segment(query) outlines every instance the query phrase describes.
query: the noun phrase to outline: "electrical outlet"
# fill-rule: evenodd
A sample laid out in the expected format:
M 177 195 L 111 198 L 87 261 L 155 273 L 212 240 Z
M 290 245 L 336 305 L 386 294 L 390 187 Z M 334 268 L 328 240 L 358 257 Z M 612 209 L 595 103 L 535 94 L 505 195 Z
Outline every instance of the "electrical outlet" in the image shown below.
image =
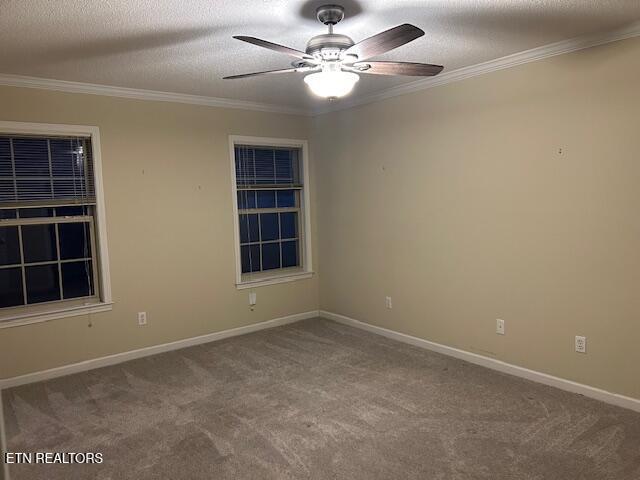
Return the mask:
M 496 322 L 496 333 L 501 335 L 505 335 L 505 321 L 502 319 L 497 319 Z
M 250 292 L 249 295 L 249 305 L 252 306 L 256 305 L 257 301 L 257 294 L 254 292 Z
M 579 353 L 586 353 L 586 337 L 582 336 L 575 336 L 575 351 Z
M 392 298 L 390 296 L 386 296 L 385 299 L 385 304 L 387 309 L 392 309 Z
M 145 312 L 138 312 L 137 317 L 139 326 L 145 326 L 147 323 L 147 313 Z

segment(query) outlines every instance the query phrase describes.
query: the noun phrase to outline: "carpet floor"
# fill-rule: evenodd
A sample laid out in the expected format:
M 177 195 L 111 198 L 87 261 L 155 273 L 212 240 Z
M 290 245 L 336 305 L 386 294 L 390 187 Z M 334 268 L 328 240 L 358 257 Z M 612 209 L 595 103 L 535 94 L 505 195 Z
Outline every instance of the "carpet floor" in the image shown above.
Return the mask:
M 4 391 L 3 398 L 9 451 L 102 452 L 104 463 L 91 465 L 11 465 L 11 480 L 42 479 L 253 479 L 394 479 L 640 480 L 640 414 L 500 373 L 322 319 L 315 319 Z

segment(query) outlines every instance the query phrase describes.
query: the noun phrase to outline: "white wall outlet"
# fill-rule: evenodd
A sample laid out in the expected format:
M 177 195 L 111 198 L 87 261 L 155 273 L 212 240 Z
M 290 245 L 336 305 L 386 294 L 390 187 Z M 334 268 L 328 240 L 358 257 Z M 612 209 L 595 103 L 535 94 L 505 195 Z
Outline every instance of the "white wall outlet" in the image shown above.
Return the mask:
M 586 337 L 582 336 L 575 336 L 575 351 L 579 353 L 586 353 Z
M 505 321 L 502 319 L 497 319 L 496 322 L 496 333 L 501 335 L 505 335 Z
M 385 304 L 387 309 L 392 309 L 392 298 L 390 296 L 386 296 L 385 299 Z
M 250 292 L 249 295 L 249 305 L 251 306 L 255 306 L 257 302 L 257 294 L 254 292 Z
M 145 312 L 138 312 L 137 317 L 139 326 L 143 326 L 147 324 L 147 313 Z

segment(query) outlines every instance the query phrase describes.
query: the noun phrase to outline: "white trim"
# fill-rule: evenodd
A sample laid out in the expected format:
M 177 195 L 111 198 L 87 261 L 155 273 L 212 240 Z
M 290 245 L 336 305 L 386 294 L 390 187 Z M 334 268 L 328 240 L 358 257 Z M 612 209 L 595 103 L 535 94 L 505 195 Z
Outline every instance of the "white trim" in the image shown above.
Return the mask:
M 97 233 L 96 244 L 99 255 L 99 263 L 101 279 L 100 285 L 101 291 L 101 301 L 104 303 L 112 303 L 112 294 L 111 289 L 107 234 L 106 215 L 103 180 L 100 134 L 98 127 L 89 127 L 91 136 L 91 144 L 93 156 L 94 178 L 96 199 Z
M 300 272 L 302 273 L 284 275 L 269 277 L 263 279 L 248 281 L 238 284 L 236 284 L 237 289 L 249 289 L 257 287 L 277 284 L 290 282 L 300 280 L 311 278 L 315 272 Z
M 342 101 L 332 103 L 315 110 L 313 115 L 319 115 L 335 111 L 343 110 L 370 103 L 435 87 L 452 83 L 485 74 L 548 58 L 634 37 L 640 36 L 640 22 L 636 22 L 623 28 L 608 32 L 586 35 L 538 47 L 485 62 L 445 72 L 437 76 L 419 80 L 392 87 L 380 92 L 360 97 L 348 98 Z
M 494 370 L 523 378 L 570 392 L 575 393 L 610 404 L 640 412 L 640 399 L 625 396 L 543 373 L 470 352 L 440 344 L 356 320 L 343 315 L 321 310 L 320 316 L 340 323 L 386 337 L 395 340 L 459 359 Z
M 40 312 L 35 312 L 4 318 L 0 321 L 0 330 L 2 329 L 45 322 L 58 319 L 110 311 L 113 307 L 113 303 L 107 303 L 102 302 L 94 304 L 83 305 L 54 310 L 48 310 Z
M 229 152 L 231 175 L 231 189 L 233 212 L 235 260 L 236 270 L 236 285 L 238 289 L 255 287 L 298 280 L 310 277 L 313 273 L 311 231 L 311 219 L 309 161 L 308 140 L 231 135 L 229 135 Z M 303 178 L 301 214 L 304 222 L 303 268 L 302 272 L 296 274 L 286 273 L 269 277 L 242 281 L 242 275 L 237 200 L 237 191 L 235 169 L 235 144 L 280 147 L 299 147 L 302 152 L 302 170 Z
M 266 112 L 299 115 L 308 115 L 307 110 L 291 107 L 239 100 L 205 96 L 121 87 L 35 77 L 9 74 L 0 74 L 0 85 L 28 88 L 33 88 L 73 93 L 118 97 L 149 101 L 158 101 L 206 106 Z
M 538 47 L 485 62 L 445 72 L 435 77 L 419 80 L 387 89 L 380 92 L 358 98 L 347 99 L 313 109 L 308 109 L 222 98 L 102 85 L 9 74 L 0 74 L 0 85 L 50 90 L 74 93 L 100 95 L 152 101 L 160 101 L 218 107 L 308 116 L 314 116 L 345 109 L 454 82 L 550 57 L 630 38 L 640 36 L 640 21 L 606 33 L 589 34 Z
M 93 126 L 36 123 L 5 121 L 0 121 L 0 132 L 11 134 L 71 135 L 84 136 L 90 136 L 93 157 L 94 177 L 96 201 L 96 224 L 97 236 L 96 240 L 100 279 L 100 304 L 105 308 L 113 303 L 111 290 L 106 219 L 103 182 L 101 148 L 99 127 Z M 32 318 L 28 323 L 36 323 L 36 316 L 42 317 L 42 321 L 74 315 L 60 315 L 61 310 L 50 312 L 46 312 L 35 315 L 25 315 L 18 318 Z M 71 313 L 75 309 L 66 309 Z M 89 311 L 85 313 L 95 313 Z
M 8 464 L 4 462 L 4 453 L 7 452 L 7 443 L 6 438 L 4 417 L 3 408 L 2 391 L 0 388 L 0 466 L 2 470 L 3 475 L 0 476 L 3 480 L 9 480 L 9 468 Z
M 316 310 L 306 312 L 295 314 L 235 328 L 176 341 L 93 359 L 63 366 L 46 370 L 0 380 L 0 390 L 59 377 L 89 370 L 117 364 L 135 359 L 224 339 L 284 325 L 316 317 L 320 313 Z

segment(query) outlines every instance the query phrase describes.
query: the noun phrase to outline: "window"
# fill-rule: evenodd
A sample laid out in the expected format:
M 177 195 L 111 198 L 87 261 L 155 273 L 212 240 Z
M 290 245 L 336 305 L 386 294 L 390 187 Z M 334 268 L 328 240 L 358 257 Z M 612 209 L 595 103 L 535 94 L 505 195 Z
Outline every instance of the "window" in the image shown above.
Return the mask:
M 105 238 L 99 238 L 104 226 L 99 224 L 100 211 L 96 186 L 94 143 L 97 129 L 88 128 L 85 134 L 74 133 L 79 127 L 51 126 L 0 122 L 0 327 L 5 326 L 13 320 L 40 320 L 104 310 L 95 308 L 110 303 L 108 280 L 105 274 L 106 253 Z
M 238 137 L 231 138 L 234 179 L 234 198 L 237 250 L 237 283 L 239 287 L 292 280 L 310 276 L 311 270 L 308 220 L 309 216 L 307 180 L 306 143 L 301 141 Z

